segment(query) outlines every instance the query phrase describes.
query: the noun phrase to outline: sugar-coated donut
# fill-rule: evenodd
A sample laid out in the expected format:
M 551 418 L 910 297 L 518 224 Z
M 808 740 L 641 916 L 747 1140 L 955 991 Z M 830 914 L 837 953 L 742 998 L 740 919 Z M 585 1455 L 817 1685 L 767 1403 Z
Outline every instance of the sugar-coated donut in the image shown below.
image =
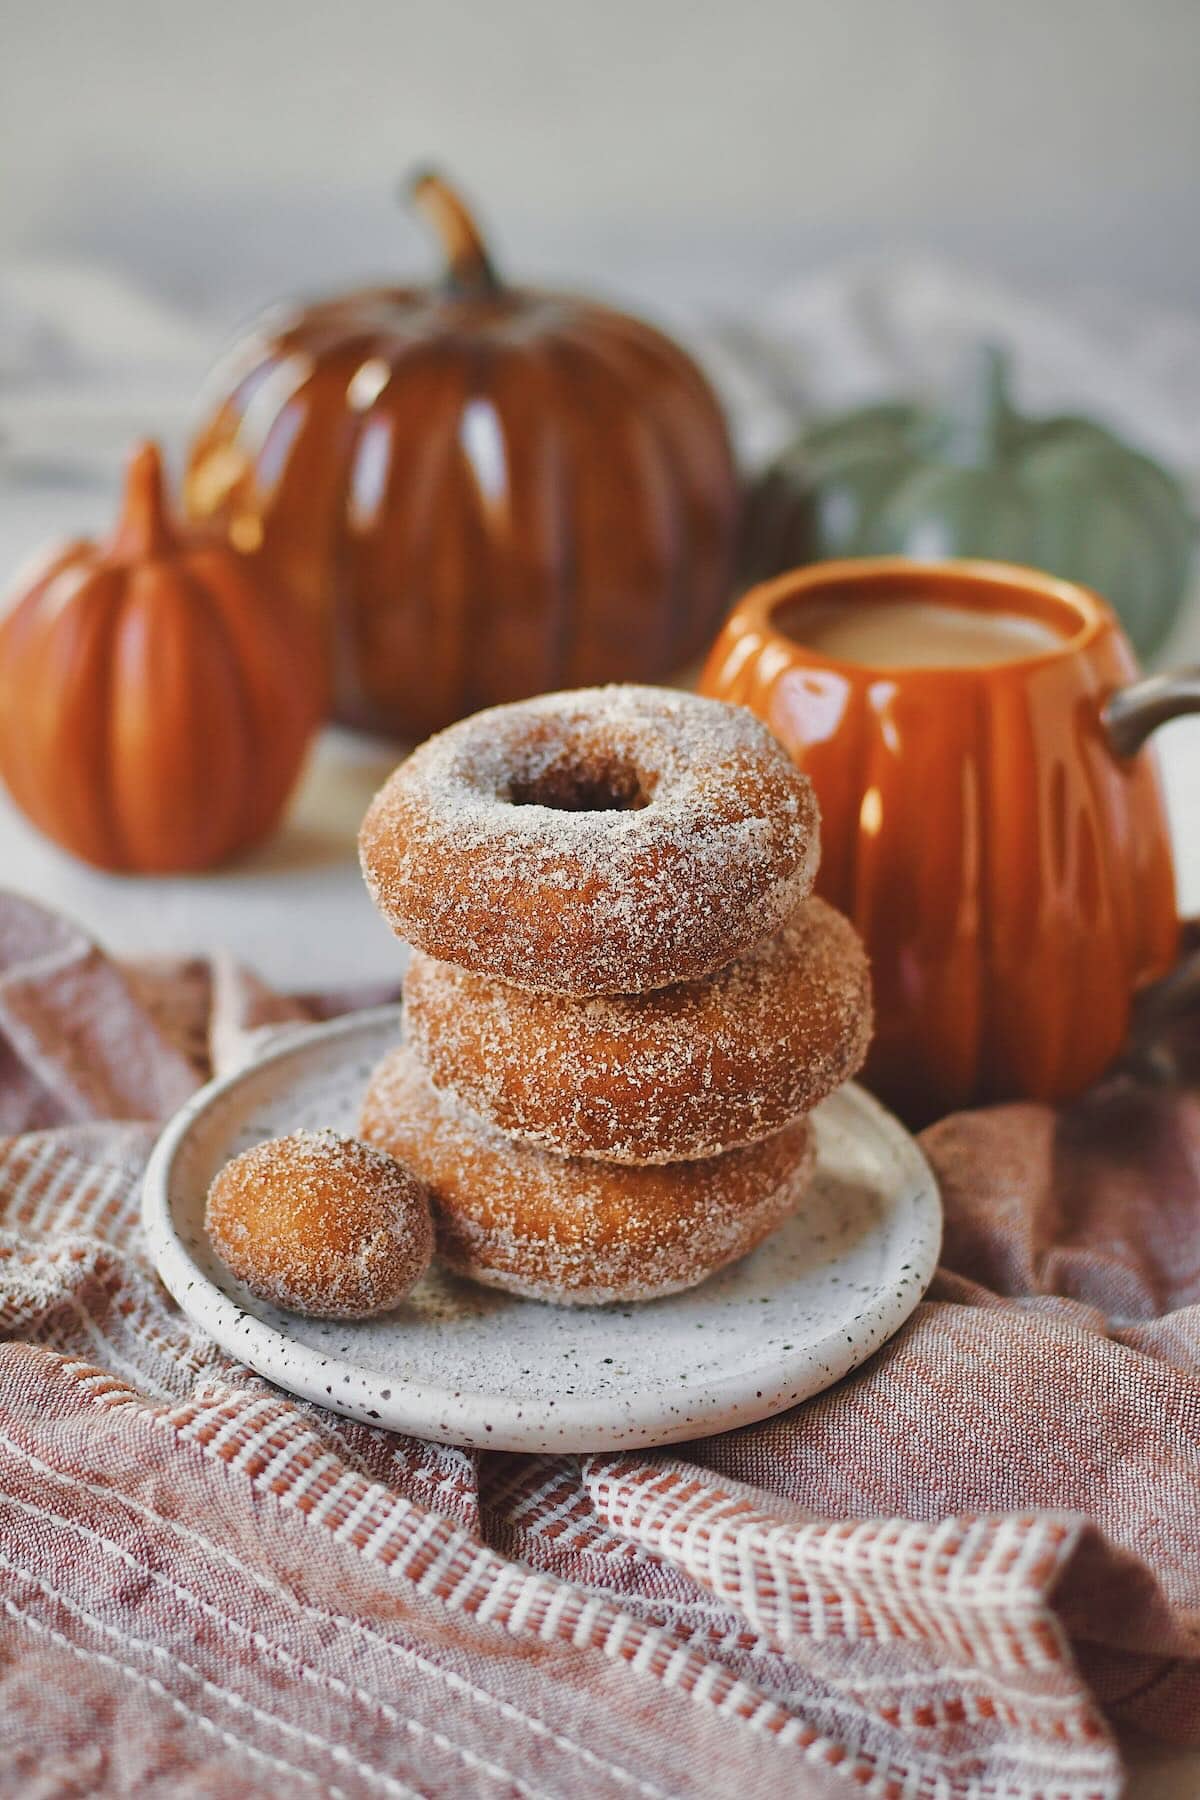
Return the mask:
M 687 1288 L 748 1253 L 796 1209 L 810 1180 L 815 1156 L 810 1127 L 801 1119 L 758 1145 L 682 1165 L 633 1168 L 557 1156 L 509 1138 L 433 1087 L 411 1051 L 404 1046 L 385 1058 L 372 1079 L 362 1112 L 362 1133 L 408 1163 L 427 1184 L 433 1204 L 438 1255 L 452 1270 L 486 1285 L 556 1304 L 589 1305 L 646 1300 Z
M 215 1250 L 236 1277 L 261 1298 L 284 1309 L 320 1317 L 357 1319 L 395 1306 L 427 1269 L 434 1248 L 429 1199 L 418 1177 L 378 1147 L 326 1131 L 301 1131 L 256 1145 L 224 1166 L 212 1182 L 207 1199 L 206 1228 Z
M 431 956 L 531 990 L 574 995 L 641 992 L 706 975 L 780 927 L 811 888 L 819 854 L 819 816 L 813 789 L 765 727 L 743 708 L 681 692 L 640 686 L 613 686 L 547 696 L 478 713 L 425 742 L 390 778 L 367 811 L 359 837 L 364 873 L 375 902 L 395 931 Z
M 438 1088 L 447 1090 L 500 1129 L 564 1154 L 634 1164 L 669 1163 L 759 1141 L 817 1104 L 861 1068 L 871 1033 L 870 978 L 865 952 L 850 922 L 814 896 L 773 936 L 706 979 L 638 995 L 579 998 L 530 994 L 413 952 L 404 988 L 406 1037 Z

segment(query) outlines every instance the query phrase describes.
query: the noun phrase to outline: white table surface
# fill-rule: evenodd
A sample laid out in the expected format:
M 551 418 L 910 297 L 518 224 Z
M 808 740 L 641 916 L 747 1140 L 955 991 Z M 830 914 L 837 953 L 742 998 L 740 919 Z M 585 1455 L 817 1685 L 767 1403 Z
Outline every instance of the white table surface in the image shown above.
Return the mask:
M 227 868 L 199 876 L 151 878 L 110 875 L 77 862 L 35 832 L 0 791 L 0 885 L 27 893 L 71 916 L 109 949 L 124 957 L 228 950 L 277 988 L 302 991 L 388 979 L 398 973 L 398 944 L 369 901 L 358 867 L 355 844 L 358 825 L 370 797 L 397 760 L 397 751 L 328 730 L 315 747 L 282 829 L 254 854 Z

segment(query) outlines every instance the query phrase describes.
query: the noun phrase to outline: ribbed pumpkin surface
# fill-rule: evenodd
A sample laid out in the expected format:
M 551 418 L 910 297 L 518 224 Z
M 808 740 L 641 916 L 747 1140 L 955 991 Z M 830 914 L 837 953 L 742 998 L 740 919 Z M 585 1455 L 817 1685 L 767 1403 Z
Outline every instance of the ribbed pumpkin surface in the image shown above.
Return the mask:
M 193 517 L 221 521 L 236 543 L 257 548 L 324 630 L 338 715 L 349 722 L 418 738 L 480 707 L 562 687 L 664 677 L 701 653 L 718 625 L 728 592 L 736 507 L 734 465 L 720 409 L 698 369 L 670 339 L 633 318 L 586 300 L 500 286 L 462 205 L 438 182 L 419 187 L 450 250 L 450 271 L 443 289 L 381 288 L 334 299 L 267 321 L 214 377 L 214 405 L 192 448 L 184 495 Z
M 703 672 L 701 691 L 748 706 L 769 725 L 814 783 L 822 813 L 822 857 L 816 890 L 852 919 L 868 946 L 875 998 L 876 1032 L 865 1078 L 907 1118 L 920 1120 L 970 1104 L 1019 1096 L 1053 1100 L 1079 1092 L 1114 1056 L 1126 1035 L 1133 991 L 1171 966 L 1178 936 L 1168 829 L 1152 757 L 1116 760 L 1099 725 L 1103 699 L 1138 675 L 1137 665 L 1115 621 L 1096 606 L 1097 625 L 1073 654 L 981 668 L 879 670 L 829 665 L 773 627 L 770 597 L 789 587 L 787 576 L 744 599 L 723 631 Z M 834 574 L 858 569 L 863 581 L 957 599 L 960 576 L 891 560 L 829 565 Z
M 16 803 L 41 830 L 80 858 L 107 869 L 149 873 L 205 869 L 260 841 L 277 822 L 321 713 L 321 673 L 308 626 L 251 560 L 204 535 L 178 534 L 166 519 L 158 452 L 147 445 L 131 463 L 124 517 L 110 543 L 68 543 L 37 570 L 0 625 L 0 772 Z

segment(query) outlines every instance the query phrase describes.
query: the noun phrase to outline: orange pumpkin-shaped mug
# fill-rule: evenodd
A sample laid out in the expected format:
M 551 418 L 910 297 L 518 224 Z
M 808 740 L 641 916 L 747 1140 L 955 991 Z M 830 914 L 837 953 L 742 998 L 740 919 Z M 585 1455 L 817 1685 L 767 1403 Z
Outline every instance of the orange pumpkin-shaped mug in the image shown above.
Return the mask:
M 885 558 L 812 565 L 756 587 L 737 605 L 705 664 L 700 691 L 750 706 L 814 780 L 824 816 L 819 890 L 854 920 L 871 951 L 878 1027 L 866 1079 L 908 1119 L 921 1122 L 963 1105 L 1018 1096 L 1057 1100 L 1079 1092 L 1111 1062 L 1127 1035 L 1134 996 L 1175 962 L 1178 936 L 1172 855 L 1156 769 L 1141 747 L 1157 724 L 1200 705 L 1197 675 L 1140 679 L 1134 654 L 1110 608 L 1082 587 L 1026 569 L 986 561 L 930 564 Z

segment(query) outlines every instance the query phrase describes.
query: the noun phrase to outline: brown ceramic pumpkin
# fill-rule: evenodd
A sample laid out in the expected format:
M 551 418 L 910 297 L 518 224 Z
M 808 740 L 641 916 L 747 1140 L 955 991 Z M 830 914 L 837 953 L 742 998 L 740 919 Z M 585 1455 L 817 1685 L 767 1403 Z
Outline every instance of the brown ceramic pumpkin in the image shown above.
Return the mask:
M 348 294 L 266 321 L 216 374 L 216 406 L 195 439 L 184 492 L 192 516 L 220 521 L 236 543 L 257 547 L 325 631 L 338 717 L 416 739 L 480 707 L 545 690 L 617 679 L 660 679 L 700 654 L 719 622 L 727 598 L 736 509 L 735 472 L 722 414 L 700 371 L 671 340 L 635 319 L 588 300 L 501 284 L 462 201 L 439 178 L 424 174 L 411 191 L 446 246 L 448 273 L 439 288 L 383 288 Z
M 72 542 L 51 554 L 0 619 L 0 772 L 18 806 L 46 834 L 80 858 L 109 870 L 155 873 L 205 869 L 255 844 L 272 831 L 291 789 L 324 704 L 320 657 L 309 626 L 250 559 L 207 533 L 181 532 L 167 518 L 158 450 L 146 444 L 131 458 L 122 518 L 108 543 Z

